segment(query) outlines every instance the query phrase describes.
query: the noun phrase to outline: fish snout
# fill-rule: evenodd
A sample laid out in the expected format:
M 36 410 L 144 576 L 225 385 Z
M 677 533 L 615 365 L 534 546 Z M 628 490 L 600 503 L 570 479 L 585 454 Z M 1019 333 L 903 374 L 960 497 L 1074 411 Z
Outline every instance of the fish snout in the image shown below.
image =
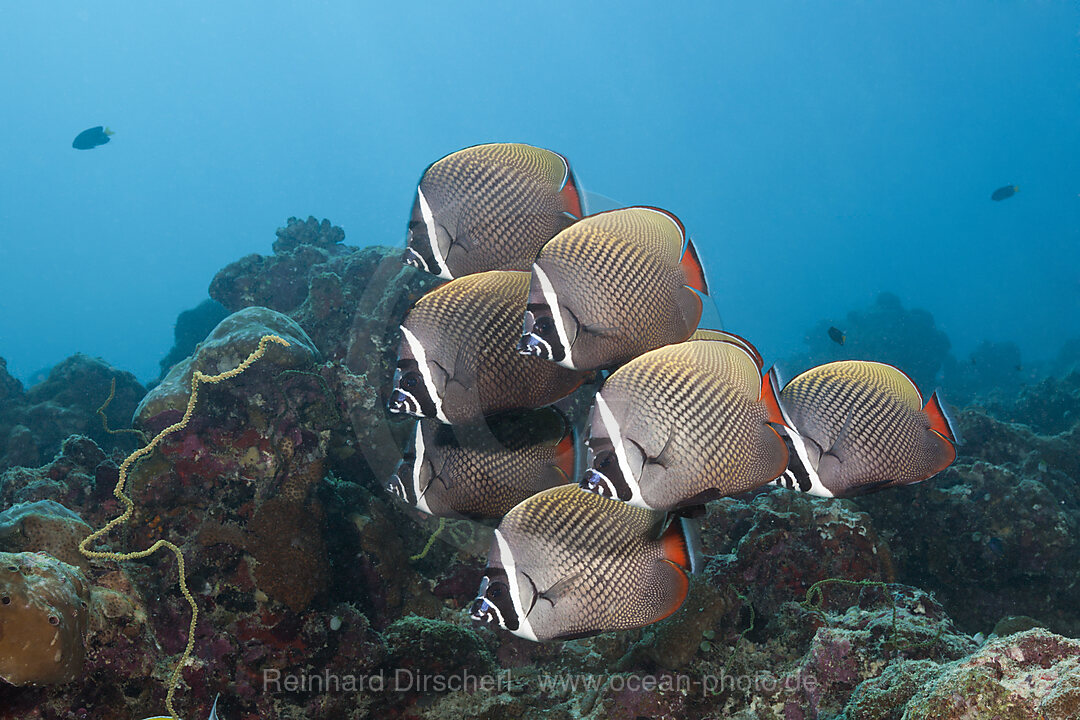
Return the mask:
M 399 389 L 395 389 L 391 394 L 388 403 L 388 411 L 392 414 L 415 414 L 417 405 L 414 399 L 407 393 Z
M 470 607 L 470 616 L 475 620 L 485 622 L 492 622 L 494 615 L 492 611 L 494 606 L 484 597 L 476 597 Z
M 407 496 L 404 484 L 399 476 L 396 472 L 390 478 L 384 487 L 387 492 L 403 500 L 407 501 Z
M 424 272 L 430 272 L 427 262 L 424 259 L 416 250 L 411 247 L 407 247 L 402 255 L 401 259 L 404 264 L 415 268 Z
M 532 333 L 522 335 L 518 342 L 517 347 L 518 354 L 537 357 L 550 360 L 552 357 L 550 345 L 540 337 Z
M 614 497 L 614 494 L 611 482 L 605 475 L 594 469 L 589 468 L 585 473 L 585 477 L 578 484 L 579 488 L 586 491 L 606 497 Z

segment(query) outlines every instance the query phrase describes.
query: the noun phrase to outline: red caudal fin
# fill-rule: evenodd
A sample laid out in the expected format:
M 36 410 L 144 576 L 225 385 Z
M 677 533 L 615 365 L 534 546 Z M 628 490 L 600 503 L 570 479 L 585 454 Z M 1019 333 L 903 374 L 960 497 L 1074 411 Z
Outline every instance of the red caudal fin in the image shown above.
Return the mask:
M 680 263 L 684 271 L 686 279 L 686 284 L 705 295 L 709 294 L 708 286 L 703 266 L 702 265 L 696 248 L 692 239 L 688 241 Z
M 762 378 L 761 393 L 760 401 L 766 404 L 768 411 L 768 415 L 767 422 L 780 425 L 786 425 L 784 415 L 780 406 L 779 397 L 780 388 L 777 387 L 777 375 L 772 369 Z
M 696 573 L 700 571 L 703 558 L 700 531 L 700 524 L 698 520 L 680 512 L 678 516 L 670 517 L 670 523 L 660 538 L 665 559 L 691 573 Z
M 576 179 L 567 162 L 566 178 L 563 186 L 560 191 L 560 195 L 563 205 L 563 210 L 577 219 L 584 217 L 582 196 L 577 183 Z
M 555 460 L 557 466 L 571 482 L 575 480 L 577 454 L 576 449 L 577 445 L 575 432 L 572 430 L 567 432 L 566 436 L 557 444 L 555 451 Z
M 934 392 L 923 409 L 930 421 L 930 428 L 954 444 L 958 444 L 962 441 L 955 423 L 937 392 Z

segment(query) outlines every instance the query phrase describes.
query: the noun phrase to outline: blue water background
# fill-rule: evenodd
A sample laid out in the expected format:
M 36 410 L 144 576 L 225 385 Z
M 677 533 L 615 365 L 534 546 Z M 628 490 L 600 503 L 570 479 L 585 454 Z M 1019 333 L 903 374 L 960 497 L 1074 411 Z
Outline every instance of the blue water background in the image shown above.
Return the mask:
M 463 146 L 490 141 L 525 141 L 567 154 L 585 188 L 628 204 L 654 204 L 677 212 L 700 245 L 726 325 L 756 342 L 768 359 L 798 353 L 814 323 L 866 306 L 884 289 L 932 312 L 960 357 L 982 339 L 1016 340 L 1028 360 L 1050 357 L 1080 329 L 1080 13 L 1075 2 L 618 2 L 580 3 L 143 2 L 4 2 L 0 7 L 0 118 L 0 354 L 23 380 L 76 351 L 99 356 L 147 381 L 170 346 L 176 314 L 200 302 L 215 271 L 250 252 L 269 254 L 275 231 L 290 215 L 326 217 L 345 228 L 348 244 L 401 244 L 416 181 L 427 163 Z M 71 149 L 76 133 L 99 123 L 117 131 L 110 144 L 89 152 Z M 1000 204 L 988 200 L 994 187 L 1018 183 L 1019 195 Z

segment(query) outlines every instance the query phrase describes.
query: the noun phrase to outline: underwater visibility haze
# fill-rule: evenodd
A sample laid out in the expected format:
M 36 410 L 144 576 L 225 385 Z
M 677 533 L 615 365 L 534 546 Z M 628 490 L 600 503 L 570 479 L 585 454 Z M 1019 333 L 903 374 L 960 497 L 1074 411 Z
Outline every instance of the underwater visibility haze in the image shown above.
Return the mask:
M 1080 7 L 1071 2 L 755 3 L 297 3 L 22 3 L 0 7 L 0 56 L 5 62 L 0 224 L 0 718 L 556 718 L 798 720 L 1080 718 Z

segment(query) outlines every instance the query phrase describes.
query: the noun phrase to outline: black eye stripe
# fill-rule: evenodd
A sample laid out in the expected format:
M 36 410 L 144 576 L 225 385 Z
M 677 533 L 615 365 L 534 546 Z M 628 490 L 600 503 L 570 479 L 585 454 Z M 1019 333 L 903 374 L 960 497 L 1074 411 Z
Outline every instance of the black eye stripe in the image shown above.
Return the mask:
M 417 362 L 412 358 L 403 358 L 398 360 L 395 386 L 413 398 L 419 406 L 420 413 L 425 417 L 437 418 L 437 412 L 435 404 L 428 391 L 427 385 L 424 381 Z M 406 383 L 415 376 L 416 383 L 410 385 Z
M 432 246 L 438 239 L 430 237 L 427 224 L 421 218 L 412 220 L 408 223 L 408 238 L 407 245 L 422 258 L 430 273 L 437 274 L 441 272 L 442 268 L 435 258 Z M 418 201 L 413 212 L 413 218 L 420 217 Z

